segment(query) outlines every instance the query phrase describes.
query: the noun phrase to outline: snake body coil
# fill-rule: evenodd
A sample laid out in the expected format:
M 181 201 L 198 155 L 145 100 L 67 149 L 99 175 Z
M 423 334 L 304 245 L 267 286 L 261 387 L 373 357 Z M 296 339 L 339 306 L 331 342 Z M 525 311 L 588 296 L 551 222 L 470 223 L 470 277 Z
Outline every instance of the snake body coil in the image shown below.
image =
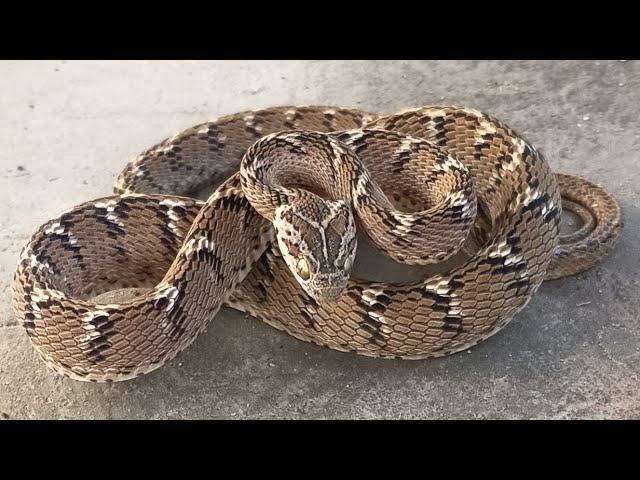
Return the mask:
M 40 227 L 22 251 L 13 284 L 13 307 L 43 360 L 58 372 L 79 380 L 120 381 L 154 370 L 193 342 L 223 304 L 245 311 L 302 340 L 374 357 L 417 359 L 447 355 L 471 347 L 501 329 L 527 303 L 545 278 L 557 278 L 587 269 L 607 255 L 618 241 L 622 223 L 619 205 L 604 189 L 576 177 L 553 174 L 541 154 L 508 126 L 474 109 L 433 105 L 379 118 L 359 111 L 332 107 L 281 107 L 237 114 L 188 129 L 148 150 L 133 160 L 117 178 L 116 195 L 81 204 Z M 462 264 L 418 281 L 393 284 L 349 278 L 356 247 L 356 228 L 389 257 L 404 263 L 422 265 L 446 260 L 460 250 L 469 256 Z M 146 292 L 120 304 L 94 303 L 92 296 L 121 287 L 148 287 Z M 240 168 L 205 203 L 185 196 L 240 164 Z M 559 226 L 562 204 L 583 219 L 582 229 L 562 238 Z

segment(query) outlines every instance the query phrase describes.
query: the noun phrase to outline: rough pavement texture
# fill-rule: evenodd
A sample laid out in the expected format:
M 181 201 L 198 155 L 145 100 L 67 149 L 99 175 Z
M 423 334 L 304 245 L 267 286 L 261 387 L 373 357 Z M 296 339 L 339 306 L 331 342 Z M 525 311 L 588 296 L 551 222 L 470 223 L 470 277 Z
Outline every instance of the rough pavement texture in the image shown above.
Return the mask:
M 35 61 L 0 63 L 0 282 L 0 418 L 595 418 L 640 418 L 640 301 L 639 297 L 640 207 L 638 155 L 640 148 L 640 63 L 612 61 L 566 62 L 368 62 L 123 62 Z M 621 201 L 626 224 L 617 252 L 602 265 L 575 277 L 544 284 L 529 304 L 503 331 L 469 351 L 443 359 L 409 362 L 370 359 L 337 352 L 296 340 L 234 310 L 223 310 L 191 347 L 169 364 L 142 379 L 111 385 L 81 383 L 56 375 L 41 362 L 10 310 L 10 283 L 20 249 L 39 225 L 74 204 L 111 193 L 111 184 L 127 161 L 149 146 L 185 128 L 235 111 L 281 104 L 337 104 L 384 112 L 431 103 L 461 104 L 484 110 L 507 122 L 544 152 L 556 171 L 580 174 L 603 185 Z M 364 248 L 357 261 L 360 271 L 375 271 Z

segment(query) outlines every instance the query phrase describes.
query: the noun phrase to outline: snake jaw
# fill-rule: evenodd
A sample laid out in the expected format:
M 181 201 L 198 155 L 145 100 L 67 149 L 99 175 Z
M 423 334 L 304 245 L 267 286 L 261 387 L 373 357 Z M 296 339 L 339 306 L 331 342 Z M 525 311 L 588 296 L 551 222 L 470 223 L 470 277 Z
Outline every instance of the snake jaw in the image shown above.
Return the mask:
M 345 280 L 344 285 L 337 285 L 325 287 L 318 288 L 307 290 L 307 292 L 317 303 L 321 305 L 329 303 L 334 303 L 340 299 L 347 286 L 347 282 Z
M 310 295 L 315 300 L 320 304 L 332 303 L 338 301 L 347 288 L 350 270 L 343 269 L 332 273 L 320 273 L 314 276 L 313 281 L 308 284 L 305 288 L 306 293 Z

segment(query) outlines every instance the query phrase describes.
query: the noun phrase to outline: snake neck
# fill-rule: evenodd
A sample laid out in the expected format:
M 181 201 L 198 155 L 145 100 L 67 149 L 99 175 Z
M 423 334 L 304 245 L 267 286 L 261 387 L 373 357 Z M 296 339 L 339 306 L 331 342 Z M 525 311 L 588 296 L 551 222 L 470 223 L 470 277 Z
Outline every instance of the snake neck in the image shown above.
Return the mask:
M 356 250 L 356 234 L 355 221 L 351 208 L 353 177 L 358 164 L 352 153 L 336 139 L 328 135 L 314 132 L 285 132 L 265 137 L 248 150 L 241 164 L 240 177 L 243 190 L 248 200 L 256 211 L 273 224 L 279 247 L 284 259 L 297 281 L 308 294 L 320 302 L 336 300 L 346 287 Z
M 273 222 L 276 209 L 283 205 L 308 206 L 312 209 L 323 209 L 322 202 L 341 201 L 350 204 L 352 199 L 353 180 L 357 175 L 358 158 L 337 139 L 323 133 L 294 131 L 278 133 L 264 137 L 249 148 L 242 160 L 240 170 L 242 188 L 252 206 L 263 216 Z

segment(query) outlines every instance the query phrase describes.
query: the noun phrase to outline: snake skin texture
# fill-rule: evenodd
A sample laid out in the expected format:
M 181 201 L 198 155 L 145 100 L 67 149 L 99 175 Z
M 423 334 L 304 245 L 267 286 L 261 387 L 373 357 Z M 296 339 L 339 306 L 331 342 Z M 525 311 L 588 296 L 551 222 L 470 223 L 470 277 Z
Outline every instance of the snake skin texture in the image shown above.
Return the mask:
M 542 154 L 505 124 L 476 110 L 452 106 L 427 106 L 381 117 L 349 108 L 292 106 L 237 113 L 186 130 L 149 149 L 131 161 L 117 179 L 114 195 L 78 205 L 40 227 L 22 250 L 12 286 L 14 310 L 45 363 L 61 374 L 84 381 L 121 381 L 155 370 L 192 343 L 223 304 L 244 311 L 301 340 L 372 357 L 418 359 L 443 356 L 469 348 L 500 330 L 527 304 L 544 279 L 558 278 L 585 270 L 607 256 L 618 241 L 623 223 L 618 202 L 600 187 L 577 177 L 553 174 Z M 397 283 L 375 282 L 349 277 L 355 246 L 354 228 L 363 233 L 374 246 L 397 262 L 419 265 L 441 262 L 462 251 L 468 257 L 460 264 L 417 281 Z M 98 303 L 92 299 L 103 292 L 130 287 L 143 289 L 139 295 L 120 303 Z M 562 237 L 559 228 L 562 205 L 582 220 L 582 228 Z M 225 179 L 205 203 L 188 197 L 202 187 Z

